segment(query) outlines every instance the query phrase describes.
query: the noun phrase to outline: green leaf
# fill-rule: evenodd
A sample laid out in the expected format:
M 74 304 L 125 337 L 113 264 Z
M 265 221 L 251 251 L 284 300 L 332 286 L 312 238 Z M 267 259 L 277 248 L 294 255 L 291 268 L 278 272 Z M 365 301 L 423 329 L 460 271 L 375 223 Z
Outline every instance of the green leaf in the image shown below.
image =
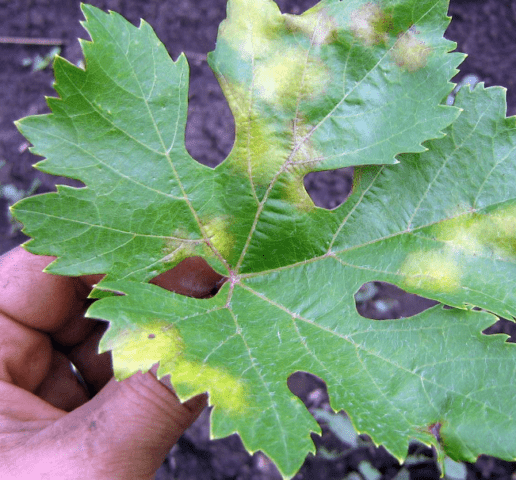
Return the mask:
M 503 337 L 482 334 L 497 318 L 493 315 L 515 316 L 516 296 L 511 285 L 516 273 L 515 121 L 505 118 L 505 99 L 502 89 L 477 86 L 473 92 L 459 91 L 455 107 L 440 105 L 453 88 L 449 81 L 463 55 L 448 53 L 455 45 L 443 39 L 447 2 L 439 0 L 365 2 L 323 1 L 301 16 L 282 15 L 271 0 L 230 0 L 215 51 L 208 57 L 235 115 L 236 141 L 230 156 L 214 170 L 199 164 L 189 156 L 184 145 L 189 70 L 184 55 L 173 63 L 147 23 L 135 28 L 118 15 L 83 6 L 92 42 L 83 42 L 85 71 L 57 57 L 54 65 L 59 99 L 48 99 L 53 114 L 22 119 L 17 125 L 44 160 L 37 165 L 40 170 L 81 180 L 85 188 L 58 187 L 58 192 L 22 200 L 12 210 L 33 239 L 25 245 L 30 252 L 58 257 L 46 271 L 67 275 L 106 273 L 87 315 L 111 321 L 100 348 L 113 351 L 115 374 L 121 380 L 160 361 L 158 376 L 170 374 L 180 399 L 209 389 L 212 405 L 212 435 L 219 438 L 238 431 L 248 451 L 264 451 L 287 477 L 294 474 L 313 447 L 309 432 L 320 431 L 316 421 L 287 387 L 287 376 L 302 369 L 326 380 L 333 410 L 346 409 L 355 427 L 402 459 L 412 438 L 431 444 L 454 459 L 474 460 L 481 452 L 513 460 L 516 442 L 513 425 L 516 361 L 514 346 Z M 384 280 L 458 308 L 436 307 L 409 319 L 378 321 L 362 318 L 356 311 L 354 295 L 364 283 Z M 228 280 L 215 297 L 201 300 L 175 294 L 147 282 L 189 256 L 202 256 Z M 316 208 L 303 187 L 303 177 L 307 172 L 356 165 L 353 195 L 333 212 Z
M 321 409 L 316 409 L 313 413 L 315 418 L 320 421 L 325 421 L 327 424 L 330 430 L 338 439 L 347 444 L 352 448 L 356 448 L 360 437 L 358 436 L 349 419 L 346 417 L 337 413 L 331 413 Z

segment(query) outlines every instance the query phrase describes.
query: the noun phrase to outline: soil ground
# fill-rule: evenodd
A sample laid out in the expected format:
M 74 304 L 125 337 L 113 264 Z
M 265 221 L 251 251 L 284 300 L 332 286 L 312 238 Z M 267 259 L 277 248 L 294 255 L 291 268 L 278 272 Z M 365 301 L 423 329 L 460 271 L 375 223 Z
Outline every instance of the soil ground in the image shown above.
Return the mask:
M 0 200 L 0 254 L 26 240 L 17 225 L 11 223 L 7 208 L 14 196 L 30 191 L 38 193 L 53 191 L 56 183 L 72 183 L 66 179 L 48 176 L 31 168 L 37 159 L 28 150 L 29 145 L 13 126 L 13 121 L 25 116 L 49 112 L 43 96 L 56 96 L 52 88 L 53 75 L 50 68 L 34 72 L 28 62 L 48 54 L 52 47 L 48 45 L 20 45 L 2 37 L 36 37 L 58 40 L 62 56 L 76 64 L 82 57 L 77 38 L 88 38 L 78 21 L 82 18 L 78 0 L 0 0 L 0 38 L 0 64 L 0 159 L 6 163 L 0 171 L 0 185 L 9 186 Z M 118 12 L 136 25 L 141 17 L 152 25 L 174 59 L 183 51 L 188 55 L 191 69 L 189 117 L 186 136 L 188 151 L 200 162 L 213 166 L 221 162 L 232 147 L 234 125 L 228 106 L 214 77 L 206 62 L 206 53 L 214 48 L 218 25 L 225 16 L 225 0 L 92 0 L 93 5 Z M 449 14 L 454 17 L 445 37 L 458 42 L 458 50 L 469 54 L 456 78 L 456 82 L 468 74 L 473 74 L 488 85 L 501 85 L 507 88 L 508 114 L 516 114 L 516 0 L 452 0 Z M 228 479 L 251 480 L 280 478 L 273 465 L 259 452 L 252 456 L 246 452 L 237 436 L 213 441 L 209 439 L 209 411 L 206 411 L 174 448 L 156 476 L 158 480 L 173 479 Z M 418 445 L 411 446 L 409 462 L 403 467 L 382 448 L 376 448 L 365 440 L 353 450 L 343 442 L 322 422 L 323 436 L 312 435 L 319 453 L 308 458 L 295 479 L 314 479 L 369 478 L 364 470 L 368 465 L 377 470 L 384 479 L 398 478 L 425 479 L 439 478 L 433 451 Z M 375 284 L 367 300 L 358 304 L 360 313 L 371 318 L 392 318 L 407 317 L 429 306 L 433 303 L 384 284 Z M 349 168 L 337 171 L 311 174 L 304 181 L 317 205 L 333 208 L 344 200 L 351 186 L 352 172 Z M 316 409 L 330 410 L 324 382 L 307 374 L 298 372 L 289 379 L 290 389 L 301 398 L 312 412 Z M 476 463 L 467 465 L 467 479 L 516 479 L 516 464 L 482 456 Z M 315 4 L 315 0 L 276 0 L 283 12 L 300 13 Z M 500 322 L 496 330 L 511 333 L 511 322 Z

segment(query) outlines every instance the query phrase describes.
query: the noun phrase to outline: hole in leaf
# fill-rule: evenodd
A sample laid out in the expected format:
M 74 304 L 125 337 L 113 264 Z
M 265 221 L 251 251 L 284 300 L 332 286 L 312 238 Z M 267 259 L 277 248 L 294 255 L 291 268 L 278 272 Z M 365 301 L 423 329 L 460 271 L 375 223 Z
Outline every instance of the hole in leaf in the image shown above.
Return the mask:
M 197 298 L 211 298 L 216 294 L 227 278 L 219 274 L 201 257 L 196 256 L 187 258 L 171 269 L 153 278 L 150 282 L 151 283 L 176 293 L 187 296 Z
M 279 8 L 282 14 L 293 14 L 298 15 L 303 13 L 309 8 L 316 4 L 316 0 L 305 2 L 304 6 L 301 1 L 301 5 L 293 4 L 288 0 L 277 0 L 275 2 Z
M 353 183 L 353 166 L 340 169 L 308 173 L 304 178 L 304 185 L 307 192 L 316 206 L 330 210 L 338 207 L 345 201 L 351 192 Z
M 369 449 L 375 449 L 374 444 L 366 434 L 358 434 L 344 411 L 334 412 L 331 407 L 326 383 L 319 377 L 304 371 L 297 371 L 288 377 L 287 384 L 291 392 L 299 398 L 322 427 L 322 437 L 312 432 L 311 437 L 318 450 L 317 455 L 321 458 L 325 458 L 325 452 L 336 451 L 335 455 L 340 456 L 344 451 L 362 447 Z
M 501 318 L 491 326 L 486 329 L 481 333 L 488 335 L 504 334 L 510 337 L 506 340 L 508 343 L 516 343 L 516 323 L 512 321 L 502 318 Z
M 301 400 L 309 410 L 312 408 L 321 408 L 329 404 L 329 400 L 326 383 L 320 378 L 307 372 L 297 371 L 288 377 L 287 384 L 289 390 Z
M 384 282 L 369 282 L 362 285 L 355 295 L 355 301 L 357 310 L 360 315 L 366 318 L 379 320 L 388 319 L 408 318 L 417 314 L 439 303 L 438 302 L 409 293 L 392 284 Z

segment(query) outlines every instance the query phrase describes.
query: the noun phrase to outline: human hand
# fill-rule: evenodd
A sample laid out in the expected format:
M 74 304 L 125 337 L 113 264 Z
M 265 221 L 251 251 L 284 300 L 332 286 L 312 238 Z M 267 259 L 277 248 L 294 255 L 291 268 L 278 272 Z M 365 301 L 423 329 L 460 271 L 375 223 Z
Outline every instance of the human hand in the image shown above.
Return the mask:
M 41 272 L 54 258 L 33 255 L 18 247 L 0 256 L 0 479 L 5 480 L 17 479 L 87 480 L 135 480 L 152 479 L 169 451 L 183 433 L 196 419 L 207 404 L 207 396 L 202 394 L 192 398 L 182 404 L 174 393 L 168 377 L 156 380 L 157 363 L 147 374 L 138 373 L 118 383 L 113 377 L 110 352 L 97 355 L 98 343 L 107 326 L 105 322 L 85 318 L 83 314 L 90 302 L 86 297 L 101 276 L 64 277 Z M 87 386 L 82 384 L 70 368 L 70 361 L 77 367 Z

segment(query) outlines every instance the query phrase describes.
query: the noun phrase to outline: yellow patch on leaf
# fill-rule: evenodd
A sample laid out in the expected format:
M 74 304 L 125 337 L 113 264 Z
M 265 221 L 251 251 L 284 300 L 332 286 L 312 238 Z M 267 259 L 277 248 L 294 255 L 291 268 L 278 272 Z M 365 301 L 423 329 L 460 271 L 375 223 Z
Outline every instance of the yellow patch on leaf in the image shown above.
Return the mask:
M 117 380 L 122 380 L 139 371 L 147 372 L 152 365 L 158 362 L 162 365 L 173 365 L 184 350 L 183 340 L 177 329 L 168 323 L 157 319 L 153 323 L 146 322 L 144 328 L 127 329 L 118 333 L 115 341 L 108 346 L 105 342 L 102 346 L 102 351 L 113 350 L 113 368 Z
M 418 33 L 413 27 L 406 32 L 399 36 L 392 51 L 392 56 L 396 64 L 401 68 L 410 72 L 414 72 L 425 67 L 432 50 L 421 40 L 417 38 Z
M 337 25 L 333 19 L 326 13 L 323 4 L 318 4 L 301 15 L 295 15 L 285 14 L 285 25 L 291 32 L 300 32 L 306 36 L 309 40 L 311 45 L 316 46 L 331 43 L 334 39 L 336 35 Z
M 208 242 L 220 253 L 223 258 L 228 259 L 235 242 L 231 235 L 229 233 L 230 217 L 226 215 L 213 218 L 204 224 L 204 230 L 208 238 Z M 209 245 L 205 244 L 206 255 L 214 255 Z
M 157 319 L 153 322 L 146 322 L 144 327 L 126 330 L 118 333 L 115 343 L 103 345 L 102 351 L 113 350 L 113 367 L 117 380 L 122 380 L 139 371 L 146 372 L 155 364 L 159 362 L 158 378 L 171 374 L 171 380 L 173 385 L 177 386 L 181 384 L 193 395 L 209 390 L 211 403 L 229 412 L 242 413 L 247 407 L 245 386 L 243 381 L 233 376 L 222 368 L 210 366 L 206 364 L 191 361 L 184 358 L 185 346 L 178 329 L 169 323 Z
M 456 290 L 460 287 L 460 279 L 461 275 L 460 268 L 451 255 L 440 251 L 419 251 L 408 255 L 401 267 L 398 273 L 403 277 L 403 283 L 407 288 L 427 291 L 444 292 L 452 292 Z
M 247 398 L 245 385 L 243 381 L 233 376 L 222 368 L 214 367 L 180 358 L 175 364 L 173 372 L 171 373 L 172 383 L 177 386 L 181 384 L 185 385 L 192 394 L 208 391 L 210 395 L 210 403 L 227 411 L 239 414 L 244 413 L 248 406 L 246 399 Z
M 485 214 L 474 213 L 457 217 L 440 223 L 434 227 L 432 231 L 436 239 L 444 241 L 449 249 L 458 250 L 468 255 L 491 257 L 496 257 L 500 259 L 509 259 L 513 260 L 516 256 L 516 206 L 507 207 Z
M 388 32 L 391 27 L 391 19 L 389 15 L 385 14 L 377 4 L 372 2 L 368 2 L 351 14 L 351 30 L 356 37 L 363 43 L 368 46 L 386 44 L 388 40 Z
M 221 25 L 219 36 L 222 36 L 231 42 L 236 51 L 240 52 L 243 59 L 248 60 L 260 55 L 269 48 L 269 42 L 275 37 L 277 30 L 283 26 L 283 19 L 278 7 L 272 0 L 256 2 L 255 0 L 240 0 L 228 2 L 227 19 Z
M 300 48 L 290 48 L 281 52 L 281 54 L 272 56 L 266 61 L 257 67 L 254 82 L 258 95 L 268 103 L 290 109 L 295 108 L 299 100 L 315 97 L 322 94 L 329 79 L 328 70 L 323 64 L 310 56 L 308 50 Z

